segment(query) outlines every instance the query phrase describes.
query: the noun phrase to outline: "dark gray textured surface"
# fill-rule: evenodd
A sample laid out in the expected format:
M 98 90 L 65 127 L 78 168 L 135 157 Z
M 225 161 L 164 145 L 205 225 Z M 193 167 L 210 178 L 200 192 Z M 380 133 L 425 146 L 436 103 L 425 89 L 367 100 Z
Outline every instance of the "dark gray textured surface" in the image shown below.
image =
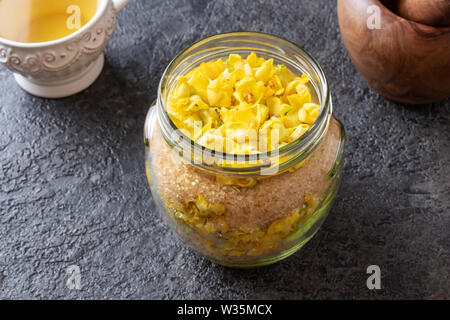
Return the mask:
M 120 15 L 115 35 L 106 50 L 107 63 L 101 77 L 86 91 L 68 99 L 48 100 L 31 97 L 19 89 L 8 70 L 0 69 L 0 298 L 297 298 L 449 298 L 450 188 L 450 111 L 449 100 L 433 105 L 418 107 L 407 107 L 389 102 L 368 87 L 352 66 L 341 42 L 337 23 L 335 2 L 330 0 L 312 1 L 183 1 L 134 0 Z M 332 88 L 336 115 L 344 122 L 348 134 L 345 171 L 340 194 L 323 229 L 299 252 L 279 264 L 255 270 L 234 270 L 215 265 L 196 255 L 178 241 L 155 210 L 145 177 L 142 129 L 147 108 L 154 98 L 161 73 L 171 58 L 181 49 L 204 37 L 218 33 L 238 30 L 262 31 L 282 36 L 304 47 L 318 59 L 328 76 Z M 370 292 L 366 286 L 366 267 L 372 264 L 380 265 L 382 275 L 382 290 Z M 81 266 L 82 291 L 68 290 L 66 268 L 74 264 Z

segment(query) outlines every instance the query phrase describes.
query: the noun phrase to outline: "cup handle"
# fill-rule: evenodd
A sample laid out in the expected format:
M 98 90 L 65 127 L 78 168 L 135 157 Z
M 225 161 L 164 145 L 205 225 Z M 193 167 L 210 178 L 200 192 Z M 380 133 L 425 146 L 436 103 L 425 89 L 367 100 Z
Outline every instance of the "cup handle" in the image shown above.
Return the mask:
M 119 12 L 131 1 L 129 0 L 112 0 L 115 8 L 117 12 Z

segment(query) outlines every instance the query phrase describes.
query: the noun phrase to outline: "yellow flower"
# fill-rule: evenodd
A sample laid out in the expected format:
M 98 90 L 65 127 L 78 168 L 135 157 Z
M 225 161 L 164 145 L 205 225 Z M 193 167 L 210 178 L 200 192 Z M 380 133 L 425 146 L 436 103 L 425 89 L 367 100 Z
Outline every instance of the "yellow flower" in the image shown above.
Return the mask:
M 279 78 L 283 88 L 284 88 L 295 78 L 293 74 L 289 71 L 285 65 L 277 65 L 275 69 L 275 75 Z
M 302 136 L 310 127 L 308 124 L 300 124 L 291 134 L 288 138 L 287 141 L 288 143 L 292 142 Z
M 316 120 L 320 112 L 320 106 L 316 104 L 312 103 L 305 103 L 302 108 L 298 111 L 299 118 L 302 122 L 310 124 L 313 124 Z
M 307 87 L 303 85 L 300 85 L 303 87 L 299 87 L 300 91 L 299 89 L 296 94 L 294 94 L 287 96 L 287 99 L 292 106 L 296 108 L 300 108 L 306 103 L 310 103 L 311 101 L 311 96 Z
M 230 54 L 226 62 L 226 66 L 230 73 L 231 72 L 241 69 L 239 70 L 242 70 L 244 69 L 244 61 L 242 57 L 240 55 L 236 54 Z
M 188 98 L 191 94 L 191 88 L 187 82 L 187 81 L 186 77 L 180 77 L 179 76 L 177 85 L 174 91 L 172 92 L 171 97 L 171 101 L 175 103 L 181 99 L 186 98 Z
M 190 103 L 186 108 L 187 113 L 188 112 L 197 111 L 201 110 L 208 109 L 210 108 L 208 104 L 203 101 L 201 97 L 197 95 L 194 95 L 189 98 Z
M 292 128 L 296 127 L 301 123 L 299 118 L 298 115 L 298 108 L 294 108 L 293 110 L 289 111 L 286 115 L 282 116 L 281 117 L 282 120 L 286 128 Z
M 299 220 L 300 219 L 300 215 L 298 211 L 295 211 L 291 214 L 284 218 L 281 218 L 272 222 L 267 231 L 268 236 L 275 235 L 276 235 L 282 238 L 286 237 L 286 236 L 294 230 L 294 227 Z
M 249 63 L 245 63 L 244 66 L 244 71 L 246 75 L 246 76 L 253 77 L 254 77 L 254 67 L 253 69 Z
M 202 145 L 212 150 L 215 150 L 219 152 L 223 152 L 225 150 L 226 146 L 226 140 L 219 129 L 208 129 L 210 130 L 205 130 L 205 131 L 202 136 L 198 138 L 197 142 Z
M 208 203 L 202 195 L 198 195 L 196 200 L 192 200 L 187 202 L 187 206 L 190 207 L 195 206 L 197 209 L 195 213 L 201 217 L 205 217 L 218 216 L 223 215 L 225 212 L 225 208 L 222 204 L 218 204 Z
M 267 104 L 269 108 L 270 117 L 271 116 L 280 117 L 295 108 L 288 104 L 282 103 L 281 99 L 276 97 L 272 97 L 267 99 Z
M 273 59 L 270 59 L 266 61 L 256 70 L 255 74 L 255 78 L 257 81 L 261 81 L 264 83 L 268 82 L 270 78 L 272 78 L 275 72 L 275 70 L 273 64 Z
M 227 78 L 230 82 L 231 87 L 232 86 L 235 86 L 235 84 L 246 76 L 246 74 L 244 70 L 242 69 L 237 69 L 230 73 L 229 73 Z
M 256 179 L 252 178 L 239 178 L 224 176 L 216 176 L 216 181 L 221 184 L 226 185 L 233 185 L 241 187 L 253 187 L 257 183 Z
M 286 128 L 283 123 L 278 117 L 272 117 L 264 123 L 261 128 L 260 132 L 260 136 L 261 140 L 259 146 L 261 152 L 273 150 L 277 148 L 279 144 L 285 141 L 289 137 L 290 133 Z
M 309 79 L 309 77 L 305 74 L 301 76 L 303 77 L 298 77 L 288 83 L 285 90 L 285 95 L 290 95 L 296 92 L 299 94 L 301 93 L 299 92 L 303 92 L 304 88 L 308 88 L 305 85 L 308 83 Z
M 227 108 L 231 106 L 231 97 L 233 93 L 233 89 L 229 81 L 222 76 L 219 76 L 218 78 L 210 82 L 207 88 L 207 94 L 208 100 L 211 106 Z
M 188 137 L 192 137 L 195 140 L 199 138 L 201 136 L 202 132 L 202 121 L 200 116 L 196 113 L 195 114 L 189 115 L 184 117 L 184 121 L 181 124 L 180 128 Z
M 200 66 L 200 68 L 201 72 L 206 75 L 209 79 L 213 80 L 219 77 L 220 74 L 225 71 L 225 67 L 224 63 L 222 59 L 217 59 L 219 60 L 203 63 Z
M 207 101 L 207 96 L 206 92 L 209 81 L 208 77 L 202 72 L 198 69 L 194 69 L 190 74 L 189 78 L 187 82 L 194 90 L 196 94 L 200 96 L 204 101 Z
M 199 115 L 201 119 L 203 124 L 202 133 L 205 133 L 206 131 L 211 129 L 212 127 L 217 125 L 219 120 L 219 117 L 217 113 L 214 109 L 209 108 L 209 109 L 199 111 Z
M 222 109 L 221 112 L 222 120 L 225 124 L 238 123 L 244 123 L 248 128 L 255 119 L 258 127 L 268 118 L 269 110 L 267 106 L 260 104 L 250 105 L 244 102 L 238 106 L 232 109 Z
M 264 95 L 266 89 L 262 80 L 257 82 L 255 78 L 246 76 L 242 79 L 236 83 L 234 96 L 240 103 L 245 102 L 249 104 L 254 104 L 258 103 L 263 99 Z
M 284 92 L 284 90 L 283 85 L 279 76 L 275 75 L 272 78 L 267 81 L 267 87 L 272 93 L 271 95 L 279 96 L 283 94 Z
M 257 57 L 257 55 L 253 52 L 247 57 L 246 62 L 253 68 L 259 67 L 264 63 L 265 59 L 261 57 Z

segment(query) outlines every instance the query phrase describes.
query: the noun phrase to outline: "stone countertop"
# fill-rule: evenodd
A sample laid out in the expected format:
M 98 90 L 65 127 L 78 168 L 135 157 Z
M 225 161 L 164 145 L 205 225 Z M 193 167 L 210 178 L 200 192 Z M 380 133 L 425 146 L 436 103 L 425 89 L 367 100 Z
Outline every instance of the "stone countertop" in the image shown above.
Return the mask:
M 337 22 L 335 1 L 281 0 L 258 1 L 154 0 L 134 0 L 119 15 L 116 33 L 106 50 L 106 65 L 99 79 L 86 91 L 67 99 L 49 100 L 29 96 L 19 88 L 8 70 L 0 69 L 0 298 L 107 298 L 202 299 L 405 298 L 449 298 L 450 188 L 450 101 L 417 107 L 399 105 L 385 99 L 367 85 L 353 67 L 342 43 Z M 260 31 L 282 36 L 302 46 L 319 60 L 329 79 L 333 97 L 335 114 L 344 124 L 348 135 L 344 175 L 339 195 L 322 229 L 303 249 L 287 259 L 272 266 L 250 270 L 229 269 L 214 264 L 195 254 L 176 238 L 156 210 L 145 178 L 143 134 L 144 119 L 151 101 L 155 99 L 158 82 L 166 65 L 180 50 L 205 37 L 219 33 L 240 30 Z M 381 290 L 368 290 L 366 268 L 374 264 L 381 267 Z M 66 267 L 77 264 L 81 269 L 81 290 L 68 290 Z

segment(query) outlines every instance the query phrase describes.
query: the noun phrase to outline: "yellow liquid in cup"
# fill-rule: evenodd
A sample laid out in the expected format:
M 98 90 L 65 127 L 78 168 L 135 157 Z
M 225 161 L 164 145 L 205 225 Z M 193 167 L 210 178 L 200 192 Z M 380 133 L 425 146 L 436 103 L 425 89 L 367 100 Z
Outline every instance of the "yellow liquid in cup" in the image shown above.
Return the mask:
M 13 41 L 29 43 L 50 41 L 58 39 L 74 33 L 85 25 L 95 15 L 97 8 L 97 0 L 0 0 L 0 37 Z

